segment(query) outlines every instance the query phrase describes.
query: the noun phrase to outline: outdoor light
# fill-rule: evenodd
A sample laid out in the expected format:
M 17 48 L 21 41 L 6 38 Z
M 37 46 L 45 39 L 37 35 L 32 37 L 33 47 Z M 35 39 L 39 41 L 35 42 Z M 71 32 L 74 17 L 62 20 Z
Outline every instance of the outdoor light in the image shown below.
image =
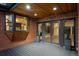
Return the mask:
M 35 13 L 34 16 L 37 16 L 37 13 Z
M 53 10 L 57 10 L 57 7 L 54 7 Z
M 31 8 L 31 7 L 28 3 L 26 6 L 27 11 L 28 10 L 32 9 Z

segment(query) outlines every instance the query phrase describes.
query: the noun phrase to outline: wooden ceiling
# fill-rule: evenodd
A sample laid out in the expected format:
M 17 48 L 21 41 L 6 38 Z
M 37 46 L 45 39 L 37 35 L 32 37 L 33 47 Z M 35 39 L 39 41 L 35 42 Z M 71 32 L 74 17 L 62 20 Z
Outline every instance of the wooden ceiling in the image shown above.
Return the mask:
M 57 14 L 61 14 L 66 13 L 77 11 L 77 4 L 75 3 L 34 3 L 30 4 L 31 6 L 31 10 L 27 10 L 26 7 L 27 3 L 19 3 L 21 4 L 17 4 L 17 6 L 15 8 L 11 9 L 11 11 L 17 13 L 28 16 L 34 18 L 39 19 L 47 17 L 51 15 Z M 57 7 L 57 10 L 53 11 L 53 7 Z M 34 16 L 34 12 L 35 13 L 39 14 L 36 16 Z

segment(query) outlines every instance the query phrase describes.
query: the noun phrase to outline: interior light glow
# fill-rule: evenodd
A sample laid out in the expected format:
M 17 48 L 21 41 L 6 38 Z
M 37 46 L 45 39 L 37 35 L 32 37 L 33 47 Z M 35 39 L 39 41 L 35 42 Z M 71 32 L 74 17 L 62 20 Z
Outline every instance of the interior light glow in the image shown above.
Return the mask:
M 26 6 L 27 11 L 28 10 L 32 9 L 31 8 L 31 7 L 28 3 Z
M 35 13 L 34 16 L 37 16 L 39 14 Z
M 57 10 L 57 7 L 54 7 L 53 9 L 54 11 Z

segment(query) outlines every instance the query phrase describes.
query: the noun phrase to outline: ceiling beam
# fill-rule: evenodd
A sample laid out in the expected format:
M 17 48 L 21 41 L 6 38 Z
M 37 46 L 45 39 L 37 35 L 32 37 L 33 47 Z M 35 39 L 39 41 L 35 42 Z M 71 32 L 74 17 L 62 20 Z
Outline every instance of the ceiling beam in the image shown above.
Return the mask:
M 14 7 L 15 9 L 18 4 L 19 3 L 13 3 L 13 5 L 8 9 L 10 10 L 14 9 Z

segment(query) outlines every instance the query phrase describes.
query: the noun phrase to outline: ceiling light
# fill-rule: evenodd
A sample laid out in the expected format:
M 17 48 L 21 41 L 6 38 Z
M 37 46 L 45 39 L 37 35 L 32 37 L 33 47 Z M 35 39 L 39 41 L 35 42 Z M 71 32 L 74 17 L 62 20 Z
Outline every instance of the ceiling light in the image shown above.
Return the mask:
M 57 10 L 57 7 L 54 7 L 53 10 Z
M 37 16 L 37 13 L 35 13 L 34 16 Z
M 28 5 L 26 5 L 26 9 L 29 10 L 31 9 L 31 7 L 28 3 Z

